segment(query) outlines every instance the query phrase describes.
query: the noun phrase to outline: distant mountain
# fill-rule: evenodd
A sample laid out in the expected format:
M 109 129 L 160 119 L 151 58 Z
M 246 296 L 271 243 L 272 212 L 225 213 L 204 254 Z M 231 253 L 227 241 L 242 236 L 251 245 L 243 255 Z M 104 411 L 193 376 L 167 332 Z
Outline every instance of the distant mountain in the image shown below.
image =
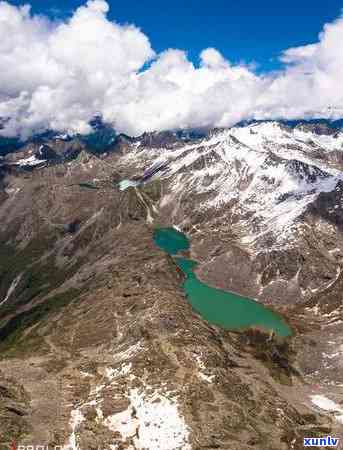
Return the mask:
M 254 120 L 254 119 L 247 121 L 245 120 L 240 122 L 235 126 L 240 126 L 244 127 L 251 124 L 256 123 L 268 123 L 277 122 L 293 128 L 297 126 L 305 125 L 323 125 L 327 126 L 332 129 L 343 129 L 343 119 L 332 120 L 325 118 L 321 118 L 323 119 L 317 118 L 319 119 L 309 119 L 287 120 Z
M 0 136 L 0 156 L 3 156 L 7 154 L 15 151 L 20 148 L 23 144 L 24 143 L 21 143 L 19 139 L 15 138 L 9 138 Z
M 82 136 L 78 136 L 81 142 L 83 142 L 87 147 L 93 151 L 98 152 L 103 152 L 115 144 L 117 138 L 117 134 L 113 127 L 103 122 L 100 116 L 96 116 L 90 123 L 93 130 L 90 134 Z
M 132 142 L 138 139 L 122 134 L 118 134 L 114 128 L 109 124 L 105 123 L 100 116 L 95 116 L 90 122 L 92 130 L 89 134 L 83 135 L 78 134 L 70 135 L 50 130 L 32 136 L 26 140 L 21 140 L 18 138 L 11 138 L 0 136 L 0 156 L 17 151 L 31 143 L 39 145 L 55 140 L 63 140 L 67 142 L 78 140 L 82 143 L 91 151 L 98 153 L 105 152 L 114 146 L 124 138 Z M 153 132 L 148 132 L 139 137 L 139 140 L 147 145 L 157 146 L 159 142 L 162 145 L 174 144 L 177 140 L 186 142 L 205 137 L 214 130 L 202 129 L 181 130 Z M 324 129 L 331 130 L 332 133 L 343 128 L 343 120 L 332 121 L 325 119 L 314 119 L 311 120 L 277 121 L 281 124 L 293 128 L 306 128 L 314 130 L 318 130 L 321 135 Z M 273 123 L 273 121 L 242 121 L 235 127 L 245 127 L 252 124 L 263 123 Z
M 106 150 L 115 143 L 117 137 L 117 133 L 111 126 L 104 123 L 101 118 L 97 116 L 90 123 L 93 131 L 87 135 L 70 135 L 50 130 L 32 136 L 26 140 L 21 140 L 18 138 L 9 138 L 0 136 L 0 157 L 19 150 L 30 144 L 42 145 L 54 140 L 61 140 L 68 142 L 78 140 L 81 142 L 91 150 L 97 152 L 102 152 Z

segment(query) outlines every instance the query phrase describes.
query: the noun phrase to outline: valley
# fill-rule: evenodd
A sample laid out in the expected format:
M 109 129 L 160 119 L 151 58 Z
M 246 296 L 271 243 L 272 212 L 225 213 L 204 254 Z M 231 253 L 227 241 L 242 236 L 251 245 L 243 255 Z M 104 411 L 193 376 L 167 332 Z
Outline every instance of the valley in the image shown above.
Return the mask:
M 192 136 L 170 132 L 147 133 L 137 138 L 118 136 L 100 153 L 76 138 L 49 137 L 46 141 L 28 144 L 2 158 L 0 166 L 0 392 L 0 443 L 7 447 L 13 440 L 25 444 L 62 445 L 64 450 L 161 449 L 302 450 L 304 437 L 330 435 L 342 438 L 342 337 L 343 189 L 343 132 L 326 124 L 321 126 L 305 123 L 289 126 L 276 122 L 259 122 L 238 127 L 212 130 L 205 135 Z M 244 329 L 232 325 L 232 311 L 227 308 L 227 292 L 237 293 L 243 301 L 235 313 Z M 201 309 L 213 292 L 223 298 L 223 309 Z M 155 244 L 156 230 L 172 228 L 176 242 L 172 239 Z M 147 169 L 167 163 L 166 167 L 144 180 Z M 248 316 L 247 307 L 251 301 L 257 311 Z M 140 180 L 139 184 L 119 184 L 125 180 Z M 45 164 L 31 164 L 42 157 Z

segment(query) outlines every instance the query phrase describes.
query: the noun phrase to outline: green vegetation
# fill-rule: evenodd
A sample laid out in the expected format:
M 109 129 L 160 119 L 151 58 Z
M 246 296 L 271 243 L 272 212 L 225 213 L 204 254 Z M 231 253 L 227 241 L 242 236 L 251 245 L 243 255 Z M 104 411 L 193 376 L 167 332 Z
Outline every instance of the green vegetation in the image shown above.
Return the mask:
M 43 255 L 49 250 L 52 250 L 57 237 L 53 233 L 49 235 L 42 233 L 34 239 L 22 250 L 17 251 L 14 246 L 3 243 L 0 243 L 0 296 L 4 297 L 13 280 L 20 274 L 23 274 L 16 290 L 16 300 L 7 303 L 2 306 L 2 315 L 12 313 L 17 310 L 19 305 L 27 304 L 34 299 L 48 294 L 51 290 L 60 286 L 64 282 L 67 277 L 72 275 L 77 269 L 78 265 L 64 269 L 57 268 L 54 262 L 54 256 L 49 256 L 42 260 Z
M 24 353 L 40 350 L 43 344 L 42 333 L 40 333 L 40 327 L 46 324 L 46 321 L 51 319 L 51 317 L 64 307 L 70 304 L 79 295 L 80 291 L 76 289 L 71 289 L 63 293 L 49 298 L 45 301 L 35 306 L 30 310 L 21 313 L 9 320 L 5 326 L 0 329 L 0 353 L 4 356 L 9 357 Z
M 153 202 L 158 202 L 161 196 L 161 181 L 158 179 L 155 180 L 152 180 L 148 183 L 142 185 L 141 189 L 143 193 L 147 195 Z
M 79 183 L 76 185 L 82 188 L 90 189 L 95 190 L 99 190 L 99 188 L 94 184 L 87 182 L 82 182 L 84 183 Z
M 71 289 L 58 295 L 49 297 L 45 300 L 42 299 L 47 296 L 55 289 L 61 286 L 65 280 L 76 272 L 80 263 L 64 268 L 60 268 L 55 265 L 55 259 L 53 255 L 47 253 L 52 251 L 58 235 L 54 232 L 43 231 L 24 248 L 19 250 L 12 245 L 5 242 L 5 236 L 0 242 L 0 298 L 4 297 L 13 280 L 20 274 L 22 275 L 12 298 L 1 307 L 1 315 L 3 319 L 0 323 L 0 351 L 3 356 L 11 356 L 32 351 L 43 350 L 44 341 L 39 331 L 46 318 L 50 317 L 60 309 L 67 305 L 79 295 L 79 289 Z M 26 312 L 19 308 L 25 305 Z
M 270 374 L 278 383 L 286 385 L 292 385 L 292 376 L 300 376 L 299 372 L 293 367 L 295 356 L 295 352 L 290 342 L 274 334 L 273 335 L 257 328 L 253 328 L 248 330 L 247 330 L 239 335 L 239 341 L 242 345 L 242 351 L 250 345 L 251 352 L 254 357 L 265 365 L 268 369 Z

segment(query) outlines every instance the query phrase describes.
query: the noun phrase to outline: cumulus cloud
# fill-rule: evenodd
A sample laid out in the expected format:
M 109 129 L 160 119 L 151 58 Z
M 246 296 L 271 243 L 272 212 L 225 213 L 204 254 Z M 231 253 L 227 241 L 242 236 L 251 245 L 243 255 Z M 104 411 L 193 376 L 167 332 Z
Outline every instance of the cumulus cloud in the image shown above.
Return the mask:
M 29 6 L 17 7 L 0 0 L 0 117 L 6 119 L 0 133 L 4 135 L 26 137 L 33 133 L 50 128 L 61 131 L 87 133 L 89 129 L 88 122 L 98 112 L 120 132 L 137 135 L 145 131 L 194 127 L 229 126 L 243 119 L 259 118 L 294 118 L 343 115 L 343 55 L 341 49 L 343 42 L 343 17 L 324 27 L 316 43 L 286 50 L 281 56 L 284 67 L 278 74 L 257 76 L 250 67 L 230 64 L 214 47 L 201 51 L 199 66 L 194 66 L 183 50 L 171 49 L 156 55 L 147 36 L 134 25 L 122 25 L 108 20 L 109 5 L 103 0 L 91 0 L 75 11 L 71 18 L 63 22 L 55 22 L 45 17 L 32 15 Z M 337 105 L 342 109 L 327 109 Z

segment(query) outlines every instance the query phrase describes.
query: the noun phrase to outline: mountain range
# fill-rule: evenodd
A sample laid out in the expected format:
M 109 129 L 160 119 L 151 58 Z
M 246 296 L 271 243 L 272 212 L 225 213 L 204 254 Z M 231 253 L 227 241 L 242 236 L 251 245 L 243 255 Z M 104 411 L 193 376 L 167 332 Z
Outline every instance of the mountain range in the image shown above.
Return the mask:
M 322 120 L 289 122 L 267 121 L 243 123 L 228 129 L 165 131 L 134 137 L 118 134 L 97 116 L 92 123 L 93 131 L 89 136 L 65 136 L 50 131 L 23 141 L 2 138 L 0 146 L 0 443 L 8 447 L 13 440 L 24 445 L 59 445 L 65 450 L 147 449 L 152 450 L 200 449 L 261 450 L 303 449 L 303 437 L 335 436 L 343 441 L 343 338 L 342 275 L 343 255 L 343 123 Z M 283 338 L 263 329 L 229 330 L 211 324 L 191 307 L 182 289 L 183 275 L 173 259 L 154 244 L 154 230 L 169 226 L 187 235 L 191 243 L 187 256 L 198 262 L 196 276 L 207 285 L 252 298 L 281 315 L 293 330 L 292 336 Z

